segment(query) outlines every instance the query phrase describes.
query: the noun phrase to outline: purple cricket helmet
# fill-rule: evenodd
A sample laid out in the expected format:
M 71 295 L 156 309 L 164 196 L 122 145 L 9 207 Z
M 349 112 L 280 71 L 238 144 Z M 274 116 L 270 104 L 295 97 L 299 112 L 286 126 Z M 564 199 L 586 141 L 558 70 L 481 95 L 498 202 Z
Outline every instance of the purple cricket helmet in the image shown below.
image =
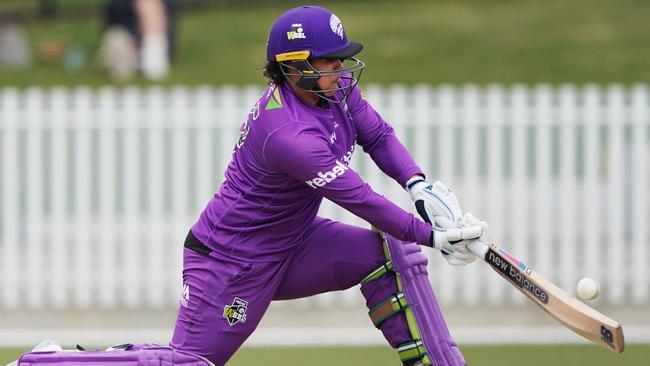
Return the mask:
M 267 61 L 280 63 L 282 72 L 287 80 L 296 86 L 304 90 L 317 93 L 321 98 L 331 102 L 341 102 L 324 95 L 324 92 L 343 90 L 345 95 L 356 85 L 365 63 L 353 57 L 364 48 L 360 43 L 349 41 L 340 19 L 329 10 L 318 6 L 302 6 L 290 10 L 281 15 L 272 26 L 267 43 Z M 317 58 L 340 59 L 343 63 L 343 67 L 334 71 L 325 72 L 316 70 L 308 60 Z M 339 87 L 331 90 L 320 90 L 316 84 L 320 77 L 335 75 L 340 77 Z M 295 76 L 293 81 L 289 76 Z
M 296 60 L 310 58 L 336 58 L 343 59 L 352 57 L 362 50 L 363 46 L 359 43 L 349 41 L 340 19 L 330 11 L 318 6 L 302 6 L 290 10 L 281 15 L 274 24 L 269 34 L 267 48 L 267 61 L 279 61 Z

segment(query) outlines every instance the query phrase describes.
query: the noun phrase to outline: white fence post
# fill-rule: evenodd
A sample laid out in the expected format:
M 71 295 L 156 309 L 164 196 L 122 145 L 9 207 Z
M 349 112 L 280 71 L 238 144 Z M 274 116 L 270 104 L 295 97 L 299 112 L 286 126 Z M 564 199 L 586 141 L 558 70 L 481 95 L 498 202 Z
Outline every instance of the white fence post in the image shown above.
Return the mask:
M 552 141 L 551 137 L 553 113 L 553 90 L 547 85 L 539 85 L 534 92 L 535 103 L 534 118 L 536 144 L 535 157 L 535 178 L 536 184 L 534 185 L 536 202 L 535 253 L 536 262 L 533 269 L 553 281 L 555 276 L 552 265 L 554 255 L 554 241 L 555 223 L 552 217 L 552 205 L 554 201 L 552 191 L 552 162 L 551 158 L 552 148 Z
M 18 215 L 18 135 L 17 130 L 19 118 L 19 94 L 17 90 L 12 88 L 4 88 L 0 94 L 0 125 L 2 129 L 2 183 L 1 187 L 2 197 L 2 229 L 2 266 L 0 270 L 2 274 L 2 305 L 9 310 L 14 310 L 20 308 L 20 294 L 19 289 L 21 288 L 19 268 L 23 257 L 19 249 L 17 228 L 19 220 Z
M 211 140 L 212 132 L 219 120 L 215 117 L 214 104 L 214 89 L 207 86 L 202 86 L 196 90 L 195 97 L 195 105 L 196 113 L 195 117 L 196 129 L 196 153 L 195 157 L 197 177 L 196 178 L 196 201 L 192 207 L 199 210 L 203 208 L 210 198 L 212 193 L 218 189 L 217 182 L 213 181 L 213 176 L 212 172 L 215 164 L 211 147 Z
M 639 305 L 647 303 L 650 285 L 648 266 L 650 262 L 649 236 L 650 230 L 650 224 L 648 220 L 650 213 L 648 188 L 650 187 L 650 166 L 650 150 L 648 146 L 648 124 L 650 120 L 649 105 L 649 95 L 647 85 L 636 85 L 632 90 L 632 111 L 632 148 L 629 155 L 632 161 L 631 172 L 633 180 L 631 197 L 632 213 L 630 226 L 633 231 L 631 253 L 633 257 L 631 282 L 632 288 L 632 299 L 634 303 Z
M 47 161 L 51 168 L 52 176 L 48 191 L 51 206 L 50 223 L 52 273 L 50 286 L 53 306 L 57 309 L 64 309 L 71 305 L 70 299 L 73 295 L 72 291 L 75 291 L 75 285 L 70 283 L 76 278 L 70 269 L 72 247 L 69 243 L 69 234 L 67 229 L 70 225 L 72 218 L 67 209 L 68 199 L 68 187 L 70 183 L 68 177 L 69 166 L 66 148 L 71 140 L 67 136 L 68 129 L 66 120 L 68 116 L 66 105 L 67 97 L 58 90 L 49 90 L 48 96 L 49 102 L 51 147 Z
M 559 201 L 558 221 L 559 241 L 559 263 L 561 274 L 558 285 L 571 293 L 577 281 L 576 264 L 577 260 L 576 219 L 577 214 L 576 207 L 576 178 L 576 124 L 577 115 L 576 110 L 577 104 L 575 87 L 568 85 L 564 85 L 559 90 L 558 118 L 560 135 L 560 157 L 559 162 L 560 166 L 559 193 L 557 197 Z
M 529 258 L 532 247 L 528 242 L 528 230 L 531 226 L 530 213 L 528 209 L 527 170 L 527 127 L 529 123 L 528 118 L 528 95 L 527 88 L 522 85 L 515 85 L 510 91 L 510 105 L 511 147 L 510 151 L 512 160 L 510 186 L 511 191 L 510 198 L 511 209 L 509 218 L 512 244 L 508 246 L 512 251 L 514 255 L 520 258 Z M 526 301 L 518 292 L 511 292 L 512 300 L 515 304 L 521 304 Z
M 238 95 L 237 90 L 232 86 L 225 86 L 219 89 L 219 100 L 218 121 L 220 141 L 218 143 L 220 150 L 220 159 L 217 166 L 217 171 L 219 175 L 219 185 L 223 182 L 224 178 L 223 174 L 227 167 L 227 165 L 231 159 L 234 146 L 237 141 L 235 135 L 239 133 L 239 128 L 244 122 L 248 116 L 248 113 L 242 114 L 238 114 Z
M 605 195 L 607 203 L 607 258 L 606 285 L 607 297 L 610 303 L 618 305 L 623 302 L 626 290 L 625 286 L 629 278 L 625 262 L 626 257 L 629 253 L 623 225 L 623 196 L 624 192 L 623 175 L 624 154 L 623 145 L 624 136 L 623 131 L 624 115 L 624 89 L 619 85 L 612 85 L 607 89 L 606 112 L 608 127 L 607 154 L 607 194 Z
M 584 215 L 582 223 L 582 231 L 584 239 L 584 262 L 583 275 L 600 280 L 603 275 L 601 260 L 605 248 L 602 245 L 602 230 L 604 226 L 601 220 L 602 200 L 592 198 L 601 196 L 602 189 L 600 168 L 601 164 L 601 154 L 600 129 L 603 123 L 603 118 L 601 104 L 601 95 L 600 88 L 596 85 L 592 84 L 585 87 L 582 92 L 583 105 L 582 110 L 582 122 L 584 134 L 584 171 L 582 184 L 584 192 Z
M 117 230 L 116 221 L 116 187 L 118 183 L 116 176 L 116 156 L 117 152 L 116 141 L 117 114 L 115 112 L 117 108 L 116 91 L 110 87 L 106 87 L 99 90 L 96 111 L 97 130 L 99 131 L 99 180 L 98 184 L 99 190 L 99 245 L 98 250 L 100 262 L 98 266 L 99 304 L 102 308 L 110 309 L 115 307 L 117 303 L 116 290 L 116 285 L 119 281 L 113 273 L 117 266 L 116 257 L 117 247 L 116 234 Z
M 121 241 L 123 245 L 121 252 L 124 265 L 123 275 L 119 281 L 124 299 L 124 303 L 128 309 L 139 308 L 141 301 L 140 296 L 142 276 L 142 265 L 141 261 L 142 243 L 141 231 L 137 221 L 141 218 L 140 201 L 140 167 L 144 163 L 140 153 L 140 140 L 141 110 L 140 91 L 132 86 L 121 92 L 122 119 L 124 123 L 124 152 L 122 156 L 124 169 L 123 176 L 124 195 L 123 200 L 124 209 L 123 222 L 125 228 Z
M 75 133 L 74 142 L 74 161 L 75 183 L 74 206 L 75 224 L 70 233 L 74 239 L 74 251 L 75 269 L 74 273 L 75 281 L 75 299 L 78 307 L 85 309 L 89 308 L 93 302 L 93 288 L 95 275 L 92 270 L 94 261 L 93 254 L 93 246 L 91 232 L 91 200 L 90 195 L 92 166 L 91 161 L 90 129 L 92 116 L 90 112 L 90 92 L 87 88 L 76 89 L 67 100 L 73 107 L 70 114 L 73 129 Z M 66 90 L 57 88 L 53 93 L 67 94 Z
M 43 221 L 43 198 L 41 186 L 43 179 L 42 159 L 44 99 L 42 89 L 31 87 L 24 94 L 25 105 L 24 114 L 25 118 L 24 122 L 27 129 L 26 138 L 27 171 L 25 184 L 27 204 L 26 211 L 25 251 L 27 259 L 25 263 L 26 271 L 27 307 L 31 309 L 41 309 L 45 305 L 44 292 L 44 268 Z
M 165 152 L 163 148 L 164 133 L 169 124 L 167 104 L 167 93 L 160 87 L 152 87 L 146 91 L 147 104 L 144 113 L 144 125 L 148 127 L 148 146 L 147 157 L 148 177 L 147 184 L 144 188 L 148 197 L 147 216 L 147 229 L 145 235 L 141 237 L 146 253 L 146 274 L 145 278 L 147 303 L 150 308 L 159 308 L 162 303 L 163 289 L 165 276 L 163 272 L 163 236 L 166 226 L 162 220 L 164 207 L 163 202 L 171 198 L 163 196 L 164 174 L 163 160 Z

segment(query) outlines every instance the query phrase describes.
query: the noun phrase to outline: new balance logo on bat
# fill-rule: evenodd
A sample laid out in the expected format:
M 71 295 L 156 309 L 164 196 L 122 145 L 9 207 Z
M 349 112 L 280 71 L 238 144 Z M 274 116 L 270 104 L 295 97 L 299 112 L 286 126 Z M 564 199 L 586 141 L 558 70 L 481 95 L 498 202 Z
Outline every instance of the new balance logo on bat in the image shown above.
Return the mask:
M 503 258 L 491 248 L 487 252 L 485 259 L 490 265 L 501 273 L 515 285 L 527 291 L 544 304 L 548 304 L 548 294 L 535 283 L 528 278 L 514 265 L 507 261 Z

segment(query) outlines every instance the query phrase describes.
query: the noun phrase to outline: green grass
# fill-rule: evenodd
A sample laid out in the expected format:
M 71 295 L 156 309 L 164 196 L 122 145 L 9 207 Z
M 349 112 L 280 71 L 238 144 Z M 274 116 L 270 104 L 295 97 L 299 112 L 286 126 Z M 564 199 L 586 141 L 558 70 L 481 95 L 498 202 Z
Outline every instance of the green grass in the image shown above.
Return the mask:
M 364 82 L 395 83 L 481 83 L 596 82 L 600 83 L 650 81 L 650 47 L 646 47 L 650 34 L 650 2 L 645 0 L 576 0 L 572 1 L 552 0 L 542 2 L 533 0 L 445 1 L 414 0 L 397 2 L 383 1 L 335 2 L 329 5 L 343 21 L 350 38 L 364 43 L 366 47 L 360 56 L 368 65 L 363 78 Z M 259 67 L 264 63 L 267 32 L 274 19 L 292 3 L 286 1 L 280 5 L 265 1 L 258 6 L 220 7 L 182 14 L 179 25 L 179 56 L 168 83 L 203 84 L 241 84 L 261 82 Z M 107 79 L 90 64 L 82 73 L 68 74 L 61 65 L 37 65 L 27 70 L 0 71 L 0 85 L 104 84 Z M 36 23 L 28 26 L 28 36 L 33 46 L 46 39 L 57 39 L 70 44 L 79 44 L 91 53 L 95 51 L 100 38 L 99 20 Z
M 623 354 L 614 354 L 594 346 L 485 346 L 461 347 L 469 366 L 554 366 L 559 365 L 584 366 L 637 366 L 646 365 L 650 357 L 650 345 L 630 345 Z M 233 366 L 255 366 L 259 365 L 270 366 L 298 365 L 321 366 L 347 365 L 362 366 L 396 366 L 400 364 L 395 352 L 386 347 L 361 347 L 339 348 L 328 347 L 292 348 L 285 347 L 273 348 L 244 348 L 236 354 L 228 365 Z M 9 349 L 0 350 L 0 366 L 14 359 L 20 354 L 21 350 Z

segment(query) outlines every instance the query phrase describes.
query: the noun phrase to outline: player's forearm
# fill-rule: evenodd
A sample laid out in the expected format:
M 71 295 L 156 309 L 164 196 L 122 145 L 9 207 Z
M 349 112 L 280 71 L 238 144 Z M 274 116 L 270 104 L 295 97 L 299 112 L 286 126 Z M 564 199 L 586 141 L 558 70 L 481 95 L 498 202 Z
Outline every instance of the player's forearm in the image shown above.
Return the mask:
M 322 191 L 324 196 L 383 231 L 400 240 L 407 241 L 429 246 L 431 245 L 431 226 L 412 215 L 381 195 L 371 190 L 370 185 L 364 184 L 353 191 L 350 190 L 346 191 L 328 190 Z

